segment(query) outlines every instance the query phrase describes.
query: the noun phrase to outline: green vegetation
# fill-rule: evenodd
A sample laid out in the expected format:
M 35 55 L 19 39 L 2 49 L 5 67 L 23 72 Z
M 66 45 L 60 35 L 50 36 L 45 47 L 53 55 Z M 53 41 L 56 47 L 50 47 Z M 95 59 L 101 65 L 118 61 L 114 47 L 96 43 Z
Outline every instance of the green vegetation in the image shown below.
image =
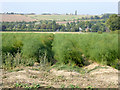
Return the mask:
M 53 35 L 51 34 L 31 34 L 33 33 L 25 34 L 20 34 L 22 33 L 16 34 L 11 33 L 13 34 L 8 33 L 6 34 L 3 33 L 2 36 L 2 51 L 3 67 L 7 68 L 5 69 L 12 68 L 19 66 L 20 65 L 33 66 L 35 62 L 38 62 L 44 64 L 48 64 L 46 63 L 51 62 L 51 65 L 53 60 L 52 47 L 51 45 L 53 40 Z
M 82 56 L 83 54 L 88 60 L 92 60 L 94 61 L 102 64 L 106 64 L 112 66 L 116 66 L 118 61 L 118 38 L 117 34 L 105 34 L 106 33 L 102 34 L 71 34 L 55 34 L 53 44 L 54 57 L 59 63 L 68 64 L 80 66 L 84 66 L 85 65 L 84 60 Z
M 75 85 L 69 84 L 71 85 L 67 86 L 67 88 L 76 88 L 76 89 L 81 87 Z
M 92 60 L 94 62 L 100 63 L 102 64 L 111 66 L 115 68 L 119 69 L 120 64 L 118 62 L 118 35 L 116 34 L 111 34 L 107 33 L 99 34 L 95 33 L 87 34 L 54 34 L 56 35 L 51 34 L 47 34 L 29 33 L 4 33 L 2 35 L 2 54 L 3 68 L 6 69 L 11 69 L 20 66 L 20 65 L 25 66 L 33 66 L 35 62 L 40 63 L 39 65 L 54 65 L 56 62 L 56 66 L 58 63 L 58 69 L 62 69 L 65 68 L 71 70 L 75 69 L 74 70 L 79 72 L 81 71 L 77 68 L 87 65 L 88 60 Z M 81 70 L 82 72 L 84 71 L 82 70 Z
M 79 19 L 80 15 L 33 15 L 32 16 L 36 18 L 39 17 L 43 19 L 37 20 L 39 21 L 27 22 L 0 22 L 1 23 L 0 30 L 1 31 L 30 31 L 47 32 L 80 32 L 78 31 L 85 32 L 105 32 L 105 31 L 109 32 L 110 30 L 113 31 L 118 30 L 120 29 L 119 24 L 120 18 L 116 14 L 110 15 L 112 14 L 104 14 L 101 16 L 83 16 L 80 18 Z M 64 20 L 63 21 L 65 22 L 63 22 L 56 22 L 60 19 L 60 21 L 61 21 L 62 16 L 63 16 Z M 43 16 L 44 18 L 42 18 Z M 57 18 L 58 20 L 56 20 Z
M 108 27 L 111 31 L 120 30 L 120 16 L 119 16 L 115 14 L 113 15 L 111 15 L 109 19 L 108 19 L 106 23 Z
M 23 84 L 19 83 L 17 83 L 13 86 L 16 88 L 22 88 L 31 89 L 36 88 L 40 88 L 42 87 L 38 84 L 29 84 L 23 83 L 25 84 L 21 83 Z
M 41 21 L 37 22 L 36 21 L 32 22 L 2 22 L 2 26 L 1 24 L 2 28 L 1 27 L 2 31 L 37 31 L 44 32 L 48 32 L 52 31 L 52 32 L 58 29 L 59 29 L 60 25 L 56 24 L 56 22 L 54 21 Z
M 77 72 L 83 74 L 87 73 L 86 72 L 86 71 L 78 66 L 65 65 L 65 64 L 56 63 L 56 64 L 51 67 L 54 68 L 58 70 L 66 70 L 70 72 Z
M 105 22 L 104 20 L 90 21 L 79 21 L 78 19 L 76 23 L 76 21 L 72 22 L 66 22 L 66 25 L 62 24 L 61 25 L 55 22 L 56 21 L 52 21 L 48 20 L 50 21 L 44 20 L 46 21 L 41 21 L 37 22 L 33 21 L 35 22 L 2 22 L 2 23 L 1 27 L 2 31 L 32 31 L 47 32 L 57 32 L 55 31 L 59 32 L 57 31 L 68 32 L 77 32 L 81 31 L 84 32 L 82 31 L 91 32 L 95 32 L 100 31 L 104 32 L 106 31 L 105 26 Z M 87 29 L 89 30 L 86 30 Z

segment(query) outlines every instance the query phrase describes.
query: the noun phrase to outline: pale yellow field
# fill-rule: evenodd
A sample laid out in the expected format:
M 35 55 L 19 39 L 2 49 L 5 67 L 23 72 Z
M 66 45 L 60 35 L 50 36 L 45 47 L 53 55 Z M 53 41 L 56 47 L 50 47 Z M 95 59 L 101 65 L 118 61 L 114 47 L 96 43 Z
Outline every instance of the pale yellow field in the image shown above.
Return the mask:
M 53 20 L 60 21 L 67 20 L 67 21 L 76 19 L 84 17 L 89 17 L 94 15 L 25 15 L 28 17 L 32 17 L 31 18 L 39 20 L 37 21 L 42 20 Z

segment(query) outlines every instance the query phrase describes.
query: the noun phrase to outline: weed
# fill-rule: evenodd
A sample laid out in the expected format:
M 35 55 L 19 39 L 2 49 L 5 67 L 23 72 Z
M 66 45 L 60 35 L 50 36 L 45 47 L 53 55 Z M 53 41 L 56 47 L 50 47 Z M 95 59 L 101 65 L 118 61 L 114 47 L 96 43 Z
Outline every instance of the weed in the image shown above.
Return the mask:
M 91 89 L 92 89 L 92 86 L 89 86 L 86 88 Z
M 33 79 L 39 78 L 37 76 L 33 75 L 31 75 L 30 78 L 35 78 Z
M 62 83 L 61 88 L 65 88 L 65 85 L 63 84 Z
M 18 83 L 17 83 L 13 86 L 16 88 L 38 88 L 42 87 L 38 84 L 30 84 L 22 83 L 24 84 Z

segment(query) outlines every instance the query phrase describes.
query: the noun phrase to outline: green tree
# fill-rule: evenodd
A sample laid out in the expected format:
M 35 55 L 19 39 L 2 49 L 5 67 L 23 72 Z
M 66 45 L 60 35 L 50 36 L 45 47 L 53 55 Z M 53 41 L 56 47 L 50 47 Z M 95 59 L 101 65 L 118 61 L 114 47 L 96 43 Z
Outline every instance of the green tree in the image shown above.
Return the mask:
M 4 25 L 2 25 L 2 31 L 6 30 L 6 26 Z
M 115 14 L 114 14 L 110 16 L 106 23 L 107 26 L 111 31 L 120 30 L 120 16 L 119 16 Z
M 100 17 L 98 16 L 93 17 L 96 19 L 100 19 Z
M 94 32 L 97 32 L 99 30 L 99 26 L 98 25 L 94 25 L 90 28 L 93 30 L 90 31 Z

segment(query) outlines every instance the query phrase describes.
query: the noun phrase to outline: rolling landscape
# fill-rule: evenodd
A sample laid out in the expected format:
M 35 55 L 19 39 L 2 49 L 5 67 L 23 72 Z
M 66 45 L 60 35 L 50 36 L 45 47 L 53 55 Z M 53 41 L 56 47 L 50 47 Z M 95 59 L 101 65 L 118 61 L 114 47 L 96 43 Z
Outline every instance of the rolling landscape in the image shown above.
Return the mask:
M 105 88 L 103 89 L 112 88 L 118 90 L 119 86 L 119 79 L 120 75 L 118 74 L 120 69 L 119 52 L 119 46 L 120 24 L 120 16 L 114 12 L 110 9 L 112 13 L 107 13 L 107 8 L 105 12 L 103 9 L 105 7 L 99 9 L 104 11 L 100 13 L 102 14 L 98 14 L 97 10 L 89 14 L 90 8 L 94 6 L 97 7 L 95 3 L 85 5 L 87 3 L 65 3 L 60 5 L 63 6 L 68 4 L 69 9 L 64 11 L 61 6 L 58 9 L 57 4 L 59 7 L 59 3 L 51 3 L 53 4 L 46 3 L 28 3 L 27 5 L 28 7 L 21 6 L 21 4 L 26 6 L 26 3 L 17 3 L 15 7 L 12 3 L 4 4 L 3 10 L 0 14 L 2 18 L 0 22 L 0 60 L 1 65 L 0 70 L 0 76 L 1 80 L 0 84 L 0 88 L 4 90 L 7 89 L 13 89 L 17 90 L 22 89 L 44 89 L 44 88 L 53 90 L 58 88 L 63 89 L 72 89 L 70 90 L 77 89 L 77 90 L 84 89 L 94 89 L 99 88 L 97 89 Z M 83 6 L 88 9 L 85 9 L 88 14 L 84 13 L 85 14 L 80 14 L 82 12 Z M 38 15 L 37 12 L 36 9 L 43 10 L 44 7 L 44 12 L 41 11 Z M 17 9 L 14 9 L 20 7 L 23 11 L 22 13 Z M 108 3 L 108 7 L 110 5 L 112 8 L 113 3 Z M 61 8 L 62 13 L 56 11 Z M 72 8 L 75 8 L 73 13 L 68 10 L 72 11 Z M 97 5 L 103 5 L 103 3 L 97 3 Z M 9 12 L 10 8 L 15 12 Z M 50 7 L 44 6 L 40 6 L 45 4 Z M 27 10 L 32 10 L 29 14 Z M 43 13 L 47 11 L 47 10 L 51 13 Z M 34 4 L 33 8 L 29 5 Z M 37 4 L 39 7 L 36 8 Z M 76 8 L 77 4 L 79 7 Z M 53 7 L 57 9 L 52 9 Z M 34 11 L 36 13 L 31 13 Z M 66 6 L 64 8 L 66 9 Z

